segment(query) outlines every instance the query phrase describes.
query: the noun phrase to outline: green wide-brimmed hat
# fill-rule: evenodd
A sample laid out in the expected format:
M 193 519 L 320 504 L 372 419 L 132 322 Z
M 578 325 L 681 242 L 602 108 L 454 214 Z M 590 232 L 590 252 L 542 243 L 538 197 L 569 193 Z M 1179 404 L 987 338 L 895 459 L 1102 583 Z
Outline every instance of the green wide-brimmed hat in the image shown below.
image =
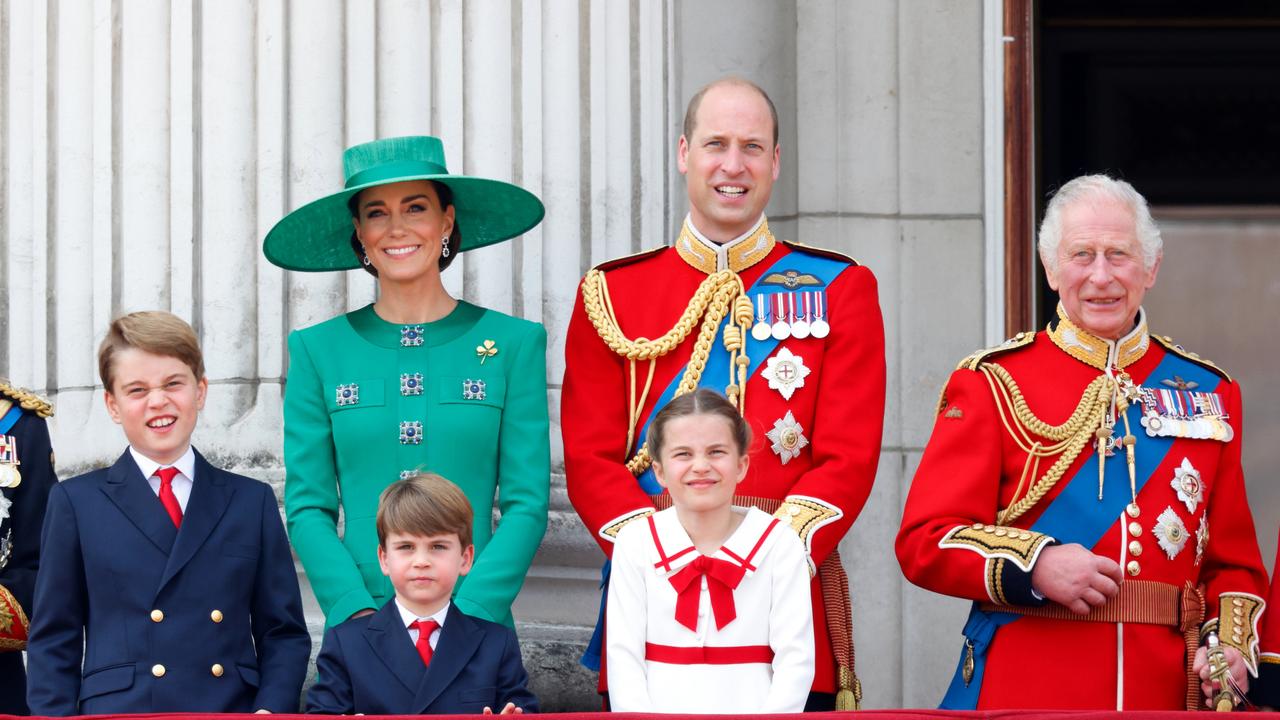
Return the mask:
M 450 174 L 446 168 L 443 145 L 438 138 L 429 136 L 408 136 L 378 140 L 348 148 L 343 155 L 345 184 L 343 190 L 307 204 L 288 214 L 271 229 L 263 243 L 264 254 L 271 263 L 285 269 L 299 271 L 324 271 L 354 269 L 361 266 L 350 244 L 352 225 L 348 202 L 354 194 L 371 187 L 404 181 L 430 180 L 442 183 L 452 191 L 456 222 L 462 237 L 460 252 L 500 242 L 521 235 L 538 224 L 546 212 L 540 200 L 526 189 L 502 181 Z

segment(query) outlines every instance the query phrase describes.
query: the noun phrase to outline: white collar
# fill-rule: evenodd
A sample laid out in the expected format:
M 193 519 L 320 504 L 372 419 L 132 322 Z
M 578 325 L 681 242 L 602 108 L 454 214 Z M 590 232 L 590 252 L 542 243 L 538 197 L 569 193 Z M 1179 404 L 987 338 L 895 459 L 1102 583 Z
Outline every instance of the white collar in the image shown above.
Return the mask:
M 194 465 L 195 457 L 193 448 L 189 443 L 186 451 L 177 461 L 169 465 L 162 465 L 146 456 L 130 445 L 129 450 L 131 455 L 145 478 L 151 478 L 161 467 L 176 467 L 180 473 L 190 481 L 194 482 Z
M 757 567 L 773 543 L 761 541 L 769 530 L 774 517 L 756 508 L 735 506 L 733 511 L 745 514 L 739 526 L 712 556 L 739 565 L 755 551 L 750 563 L 746 566 L 748 575 Z M 668 560 L 667 567 L 657 566 L 654 571 L 664 576 L 674 573 L 697 558 L 699 554 L 688 534 L 680 523 L 674 507 L 651 515 L 663 553 Z
M 397 596 L 394 601 L 404 627 L 408 628 L 412 626 L 414 622 L 420 620 L 424 621 L 433 620 L 442 628 L 452 602 L 446 602 L 444 606 L 438 611 L 430 616 L 420 617 L 406 608 Z

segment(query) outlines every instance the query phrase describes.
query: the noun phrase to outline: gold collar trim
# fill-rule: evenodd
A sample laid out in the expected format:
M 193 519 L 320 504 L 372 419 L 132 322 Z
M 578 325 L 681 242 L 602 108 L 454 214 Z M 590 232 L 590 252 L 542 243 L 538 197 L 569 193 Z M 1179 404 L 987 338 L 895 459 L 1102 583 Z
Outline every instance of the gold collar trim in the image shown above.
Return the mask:
M 762 215 L 756 226 L 747 233 L 724 244 L 717 244 L 704 237 L 694 227 L 690 219 L 686 217 L 676 242 L 677 252 L 688 264 L 708 274 L 728 269 L 737 272 L 741 272 L 767 257 L 777 243 L 769 229 L 767 219 Z
M 1077 326 L 1069 320 L 1061 303 L 1057 308 L 1058 324 L 1049 326 L 1048 334 L 1055 345 L 1074 358 L 1100 370 L 1105 370 L 1109 367 L 1125 368 L 1140 359 L 1151 345 L 1144 309 L 1139 309 L 1137 326 L 1117 342 L 1097 337 Z

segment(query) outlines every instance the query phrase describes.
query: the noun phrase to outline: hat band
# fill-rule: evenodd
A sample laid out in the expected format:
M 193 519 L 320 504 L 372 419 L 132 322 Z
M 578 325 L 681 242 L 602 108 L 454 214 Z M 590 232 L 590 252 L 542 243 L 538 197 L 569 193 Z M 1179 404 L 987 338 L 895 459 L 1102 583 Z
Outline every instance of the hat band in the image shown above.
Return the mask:
M 349 188 L 399 178 L 427 175 L 447 175 L 448 171 L 444 166 L 432 162 L 420 160 L 402 160 L 393 162 L 383 163 L 356 173 L 347 178 L 345 187 Z

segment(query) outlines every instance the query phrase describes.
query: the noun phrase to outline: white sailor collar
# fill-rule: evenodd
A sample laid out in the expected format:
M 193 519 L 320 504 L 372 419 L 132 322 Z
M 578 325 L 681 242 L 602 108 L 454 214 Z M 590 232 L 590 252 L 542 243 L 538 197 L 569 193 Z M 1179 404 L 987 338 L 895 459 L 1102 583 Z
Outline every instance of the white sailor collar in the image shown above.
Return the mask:
M 744 567 L 748 576 L 756 570 L 772 546 L 771 537 L 779 522 L 776 518 L 756 508 L 735 506 L 733 511 L 746 513 L 740 525 L 712 557 Z M 674 507 L 649 515 L 643 522 L 651 526 L 645 532 L 650 535 L 653 552 L 653 571 L 661 576 L 671 576 L 699 557 L 699 553 L 678 518 Z

